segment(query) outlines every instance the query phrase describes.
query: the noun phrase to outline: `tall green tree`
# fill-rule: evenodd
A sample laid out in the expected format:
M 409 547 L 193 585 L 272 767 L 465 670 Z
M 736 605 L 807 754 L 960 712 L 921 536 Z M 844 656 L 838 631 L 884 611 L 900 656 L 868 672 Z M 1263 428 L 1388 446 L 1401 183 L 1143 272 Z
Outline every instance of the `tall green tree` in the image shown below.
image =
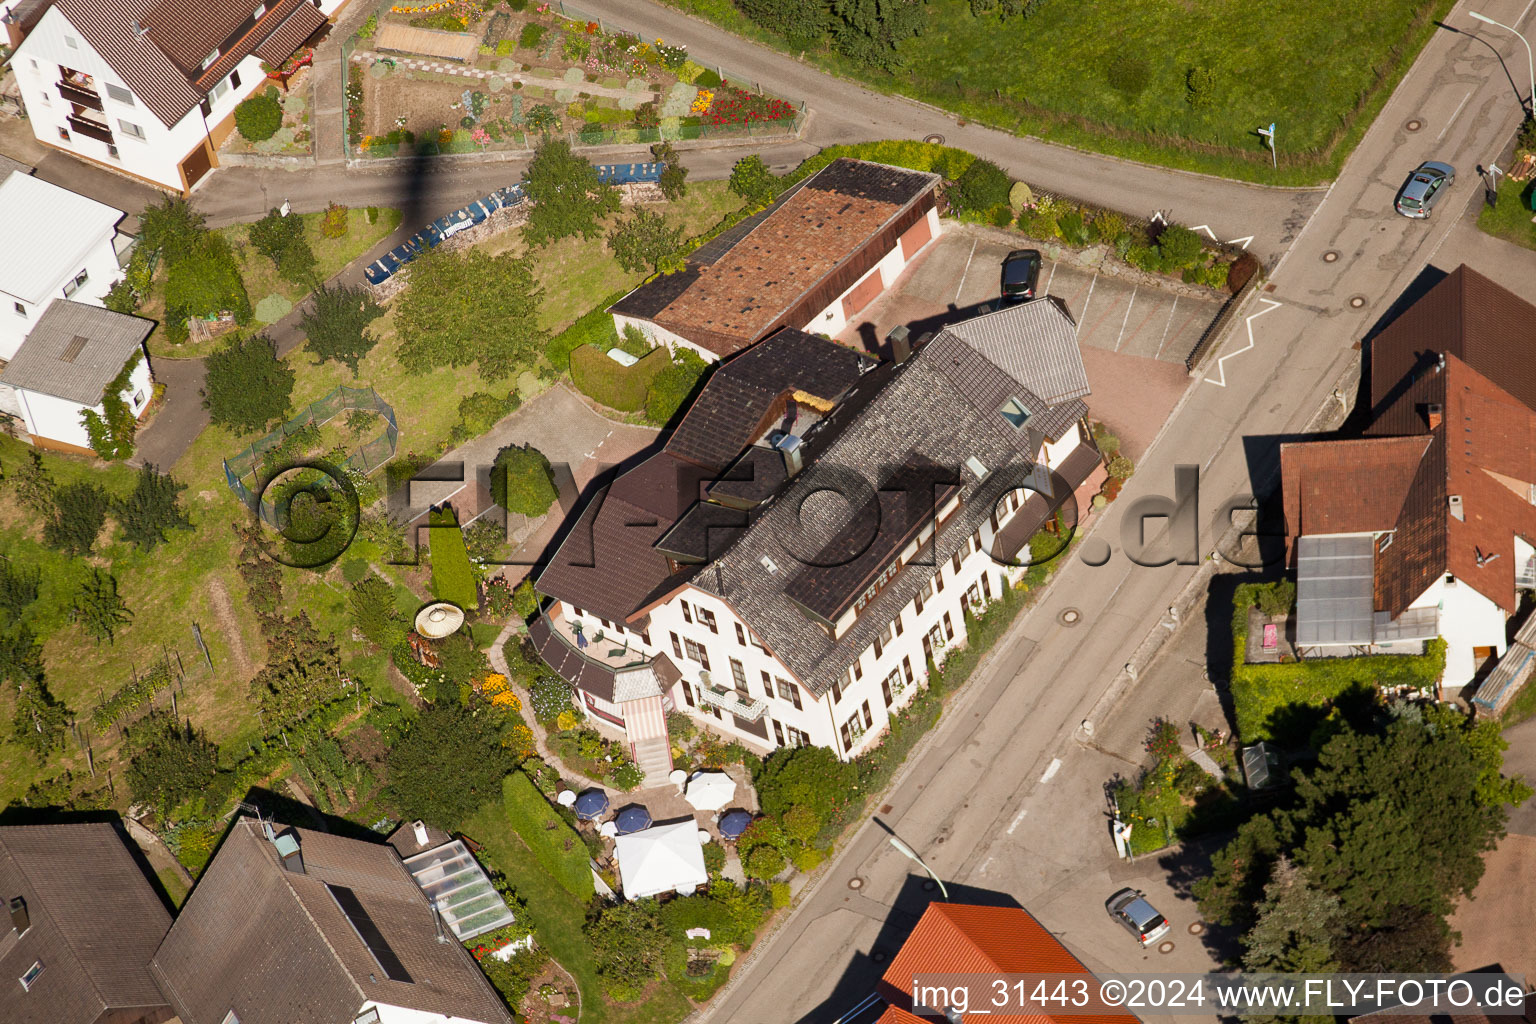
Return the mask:
M 1256 909 L 1256 923 L 1244 939 L 1243 967 L 1246 971 L 1287 973 L 1306 972 L 1326 973 L 1338 970 L 1333 954 L 1333 926 L 1339 915 L 1339 902 L 1336 896 L 1313 887 L 1305 871 L 1293 865 L 1288 858 L 1282 857 L 1276 862 L 1263 900 Z
M 168 318 L 176 318 L 183 331 L 185 322 L 189 317 L 211 317 L 228 310 L 239 324 L 249 323 L 252 307 L 232 251 L 225 237 L 213 232 L 203 231 L 188 242 L 186 251 L 166 258 L 165 310 Z
M 206 359 L 206 378 L 203 393 L 212 421 L 237 433 L 248 433 L 260 430 L 285 414 L 289 406 L 296 373 L 285 360 L 278 357 L 274 343 L 263 333 L 249 337 L 236 339 Z
M 140 246 L 150 252 L 158 252 L 163 260 L 179 259 L 191 252 L 204 231 L 204 216 L 193 209 L 185 198 L 165 196 L 156 203 L 149 206 L 140 214 Z
M 0 561 L 0 626 L 8 627 L 18 622 L 25 611 L 39 596 L 41 573 L 39 569 L 17 564 L 9 560 Z
M 191 528 L 191 523 L 181 505 L 179 497 L 185 486 L 176 482 L 170 475 L 158 473 L 154 467 L 146 465 L 140 469 L 134 489 L 128 497 L 115 503 L 113 512 L 124 538 L 143 551 L 149 551 L 167 539 L 166 535 L 170 530 Z
M 654 161 L 665 165 L 658 181 L 659 188 L 667 200 L 675 202 L 685 195 L 688 170 L 683 164 L 679 155 L 670 141 L 663 141 L 651 147 Z
M 384 312 L 369 290 L 341 285 L 333 287 L 322 285 L 314 293 L 311 306 L 302 314 L 300 327 L 308 340 L 308 349 L 319 359 L 344 363 L 356 376 L 360 362 L 378 341 L 366 328 Z
M 806 49 L 819 42 L 830 26 L 831 14 L 828 0 L 736 0 L 737 5 L 752 22 L 781 36 L 795 49 Z
M 895 70 L 904 64 L 898 49 L 900 43 L 921 33 L 926 25 L 926 0 L 831 0 L 832 21 L 831 29 L 835 46 L 840 52 L 854 60 L 880 70 Z
M 560 239 L 577 235 L 589 240 L 601 236 L 601 220 L 620 209 L 621 201 L 617 188 L 602 182 L 591 162 L 573 152 L 564 138 L 546 138 L 538 147 L 526 173 L 524 189 L 532 203 L 523 236 L 528 245 L 541 246 Z
M 370 573 L 353 585 L 349 600 L 354 622 L 358 630 L 371 642 L 386 651 L 391 651 L 404 640 L 406 629 L 405 619 L 397 607 L 393 590 L 385 580 L 376 574 Z
M 744 199 L 749 206 L 761 206 L 772 202 L 777 191 L 778 179 L 768 168 L 760 155 L 753 154 L 737 161 L 733 167 L 728 183 L 730 190 Z
M 391 747 L 387 760 L 389 797 L 405 819 L 419 818 L 444 829 L 458 828 L 485 803 L 500 796 L 502 779 L 515 767 L 511 753 L 501 743 L 498 717 L 461 706 L 457 701 L 438 701 L 425 708 L 402 738 Z
M 135 729 L 131 740 L 138 748 L 132 756 L 126 775 L 130 793 L 135 801 L 151 804 L 164 813 L 202 792 L 214 778 L 218 765 L 218 751 L 216 745 L 193 729 L 190 722 L 183 724 L 166 716 L 156 714 Z
M 546 340 L 536 324 L 542 290 L 535 282 L 529 261 L 506 254 L 491 256 L 479 250 L 456 252 L 439 249 L 430 251 L 411 264 L 409 287 L 398 301 L 397 327 L 401 340 L 397 356 L 409 373 L 424 374 L 440 367 L 476 364 L 480 376 L 488 381 L 506 378 L 538 357 Z
M 597 969 L 610 994 L 618 998 L 628 998 L 658 975 L 663 959 L 675 940 L 663 928 L 659 909 L 654 901 L 647 900 L 598 907 L 585 924 L 584 931 L 597 961 Z
M 509 511 L 532 517 L 542 515 L 547 512 L 558 496 L 554 483 L 551 464 L 542 453 L 530 445 L 514 446 L 501 449 L 496 456 L 491 475 L 491 488 L 493 500 Z
M 116 578 L 105 570 L 93 567 L 78 589 L 75 598 L 74 610 L 86 630 L 98 643 L 104 640 L 113 644 L 117 632 L 134 618 L 119 594 Z
M 820 824 L 826 822 L 835 810 L 853 798 L 858 779 L 856 766 L 841 760 L 829 749 L 822 747 L 778 748 L 764 760 L 754 779 L 763 810 L 770 816 L 779 817 L 796 805 L 812 812 Z
M 664 215 L 638 206 L 630 217 L 615 224 L 607 239 L 610 248 L 622 268 L 633 273 L 659 269 L 665 258 L 678 254 L 683 245 L 681 227 L 670 227 Z
M 307 237 L 303 219 L 297 215 L 283 216 L 280 210 L 274 208 L 260 220 L 250 225 L 247 236 L 252 246 L 272 261 L 282 277 L 296 283 L 308 283 L 313 279 L 317 261 Z
M 54 507 L 51 518 L 45 521 L 43 535 L 46 544 L 70 555 L 83 555 L 90 552 L 104 524 L 110 503 L 107 492 L 91 483 L 80 481 L 58 486 L 54 492 Z
M 12 720 L 14 740 L 32 752 L 40 765 L 44 763 L 50 754 L 64 746 L 68 722 L 72 716 L 68 707 L 52 695 L 39 670 L 35 677 L 17 685 L 15 707 Z

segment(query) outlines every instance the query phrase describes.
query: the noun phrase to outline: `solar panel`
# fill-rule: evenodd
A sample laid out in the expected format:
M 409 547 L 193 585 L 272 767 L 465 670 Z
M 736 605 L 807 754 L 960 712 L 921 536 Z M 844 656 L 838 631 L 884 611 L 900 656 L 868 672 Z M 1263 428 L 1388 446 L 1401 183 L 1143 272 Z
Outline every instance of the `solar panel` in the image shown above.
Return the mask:
M 326 883 L 326 887 L 363 942 L 387 977 L 391 980 L 412 984 L 413 979 L 376 926 L 351 888 Z

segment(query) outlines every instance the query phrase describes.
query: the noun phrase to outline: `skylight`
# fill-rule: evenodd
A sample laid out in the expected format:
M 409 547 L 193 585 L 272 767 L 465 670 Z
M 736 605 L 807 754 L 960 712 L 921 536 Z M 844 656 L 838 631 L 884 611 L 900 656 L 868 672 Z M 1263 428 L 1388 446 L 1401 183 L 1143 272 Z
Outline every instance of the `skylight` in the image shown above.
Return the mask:
M 512 923 L 515 918 L 462 841 L 455 840 L 445 845 L 416 855 L 403 863 L 428 898 L 433 901 L 444 922 L 459 940 L 467 940 Z
M 1014 428 L 1019 429 L 1023 427 L 1031 415 L 1031 411 L 1017 398 L 1011 398 L 999 409 L 1002 415 Z

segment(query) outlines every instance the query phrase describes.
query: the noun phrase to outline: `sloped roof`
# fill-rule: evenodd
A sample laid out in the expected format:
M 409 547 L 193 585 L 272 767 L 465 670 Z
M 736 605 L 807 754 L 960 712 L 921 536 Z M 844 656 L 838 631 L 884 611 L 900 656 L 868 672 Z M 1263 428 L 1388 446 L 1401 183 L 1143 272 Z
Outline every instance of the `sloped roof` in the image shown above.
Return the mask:
M 154 968 L 184 1024 L 217 1024 L 233 1009 L 243 1024 L 329 1024 L 354 1017 L 366 999 L 488 1024 L 511 1024 L 512 1018 L 471 957 L 457 941 L 437 942 L 437 923 L 426 898 L 391 846 L 294 828 L 306 870 L 302 874 L 286 870 L 258 822 L 238 820 L 204 872 L 155 957 Z M 339 902 L 353 898 L 376 929 L 384 954 L 372 951 Z M 410 981 L 390 977 L 385 968 L 391 954 Z
M 1023 908 L 991 907 L 931 902 L 881 978 L 880 990 L 895 1007 L 911 1009 L 915 974 L 958 974 L 995 975 L 1018 974 L 1080 974 L 1092 977 L 1086 966 Z M 1083 1024 L 1133 1024 L 1138 1019 L 1128 1013 L 1055 1016 L 1049 1014 L 1027 1015 L 993 1015 L 988 1019 L 1076 1022 Z
M 0 827 L 0 898 L 23 897 L 32 925 L 18 940 L 12 930 L 0 937 L 0 969 L 10 976 L 0 987 L 0 1019 L 10 1024 L 90 1024 L 107 1008 L 160 1007 L 168 1005 L 149 970 L 150 960 L 172 921 L 126 844 L 132 842 L 118 827 L 107 822 Z M 42 960 L 45 969 L 29 992 L 14 981 L 35 961 Z M 0 919 L 9 930 L 10 920 Z
M 61 398 L 91 408 L 103 401 L 105 387 L 119 374 L 130 357 L 138 350 L 154 326 L 153 321 L 112 311 L 104 308 L 62 299 L 53 302 L 42 315 L 8 365 L 0 374 L 0 383 Z
M 1076 326 L 1067 312 L 1053 301 L 1047 299 L 1008 306 L 999 312 L 948 326 L 945 331 L 965 342 L 1010 376 L 1046 402 L 1056 404 L 1089 395 L 1090 388 L 1076 338 Z
M 153 0 L 56 0 L 54 7 L 124 81 L 135 96 L 167 127 L 173 126 L 188 112 L 197 106 L 202 96 L 191 83 L 186 72 L 177 67 L 160 47 L 147 35 L 135 34 L 132 25 L 141 22 L 153 6 Z
M 9 239 L 27 239 L 27 244 L 0 245 L 0 290 L 33 305 L 53 296 L 60 282 L 81 270 L 86 255 L 105 239 L 110 239 L 125 212 L 22 172 L 13 170 L 0 184 L 0 221 Z

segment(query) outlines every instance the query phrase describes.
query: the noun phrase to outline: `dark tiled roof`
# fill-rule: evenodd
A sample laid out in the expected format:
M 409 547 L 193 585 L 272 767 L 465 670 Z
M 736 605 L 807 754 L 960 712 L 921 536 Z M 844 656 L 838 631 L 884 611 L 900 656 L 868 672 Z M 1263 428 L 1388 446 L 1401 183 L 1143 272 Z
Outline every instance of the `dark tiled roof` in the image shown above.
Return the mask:
M 53 5 L 54 0 L 22 0 L 12 6 L 6 17 L 6 23 L 16 25 L 23 36 L 29 33 L 41 18 Z
M 176 65 L 149 36 L 136 34 L 131 26 L 142 22 L 152 7 L 152 0 L 57 0 L 56 6 L 123 80 L 138 99 L 167 127 L 173 126 L 188 112 L 197 106 L 202 95 L 191 83 L 187 73 Z M 198 63 L 206 55 L 206 51 L 197 57 Z
M 305 28 L 285 53 L 270 63 L 282 63 L 298 44 L 326 20 L 307 0 L 277 0 L 262 17 L 237 30 L 237 34 L 228 39 L 217 60 L 205 70 L 199 71 L 193 65 L 193 84 L 202 92 L 208 92 L 224 78 L 246 57 L 260 49 L 273 53 L 281 47 L 276 35 L 291 37 L 298 29 Z M 203 58 L 210 51 L 204 50 Z
M 613 312 L 646 318 L 722 356 L 755 343 L 811 291 L 914 203 L 937 187 L 938 176 L 841 157 L 766 211 L 746 230 L 731 233 L 729 245 L 716 245 L 691 262 L 685 274 L 658 277 L 611 306 Z
M 0 1019 L 10 1024 L 89 1024 L 108 1008 L 160 1008 L 168 1005 L 148 967 L 172 920 L 129 850 L 130 839 L 113 823 L 0 827 L 0 898 L 24 897 L 31 924 L 27 934 L 15 940 L 8 917 L 0 917 L 0 926 L 9 930 L 0 940 Z M 29 992 L 15 981 L 35 961 L 42 960 L 45 970 Z
M 877 360 L 857 351 L 793 329 L 784 329 L 719 366 L 690 408 L 673 436 L 667 441 L 666 451 L 719 471 L 731 462 L 769 425 L 767 420 L 784 414 L 786 401 L 798 390 L 830 404 L 837 402 Z
M 141 24 L 161 50 L 188 75 L 195 75 L 208 54 L 223 44 L 236 30 L 249 21 L 260 0 L 154 0 L 140 19 Z
M 458 942 L 437 942 L 437 924 L 427 900 L 391 846 L 294 828 L 306 868 L 303 874 L 285 870 L 256 821 L 238 820 L 200 879 L 155 958 L 155 969 L 185 1024 L 218 1024 L 231 1008 L 244 1024 L 328 1024 L 353 1018 L 367 1000 L 478 1021 L 511 1024 L 512 1018 L 473 960 Z M 347 917 L 330 887 L 349 889 L 375 927 L 388 951 L 376 957 Z M 412 980 L 408 982 L 387 976 L 382 966 L 392 953 Z
M 273 66 L 280 65 L 297 50 L 300 45 L 327 22 L 327 17 L 311 4 L 301 2 L 297 8 L 284 19 L 254 51 L 260 59 Z
M 65 399 L 91 408 L 102 401 L 105 387 L 121 372 L 128 359 L 138 350 L 154 325 L 152 321 L 69 300 L 57 300 L 48 307 L 0 376 L 0 383 Z
M 754 444 L 715 481 L 708 485 L 707 494 L 711 500 L 738 507 L 751 507 L 769 498 L 783 486 L 788 476 L 782 454 L 776 450 Z

